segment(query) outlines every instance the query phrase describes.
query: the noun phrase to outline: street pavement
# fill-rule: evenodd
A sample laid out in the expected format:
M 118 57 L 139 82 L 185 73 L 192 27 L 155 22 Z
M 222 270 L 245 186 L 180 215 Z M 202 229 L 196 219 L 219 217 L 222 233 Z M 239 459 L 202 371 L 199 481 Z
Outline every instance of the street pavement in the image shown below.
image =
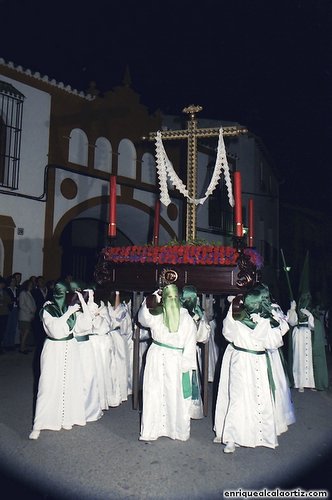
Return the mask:
M 186 442 L 174 441 L 165 437 L 149 443 L 139 441 L 140 412 L 133 409 L 131 398 L 120 406 L 107 410 L 98 422 L 89 423 L 83 427 L 76 426 L 70 431 L 42 431 L 39 439 L 35 442 L 28 439 L 33 417 L 33 388 L 34 382 L 33 353 L 26 355 L 11 351 L 0 356 L 0 437 L 1 499 L 95 500 L 132 499 L 198 500 L 222 499 L 226 490 L 263 489 L 302 490 L 329 489 L 332 484 L 332 390 L 317 393 L 306 389 L 303 395 L 292 389 L 297 421 L 279 439 L 279 446 L 274 450 L 262 447 L 256 448 L 237 448 L 234 454 L 224 454 L 222 445 L 213 443 L 213 415 L 214 385 L 209 383 L 209 413 L 204 419 L 192 421 L 190 439 Z M 332 355 L 328 353 L 328 362 L 331 375 Z M 301 493 L 297 493 L 287 498 L 298 498 Z

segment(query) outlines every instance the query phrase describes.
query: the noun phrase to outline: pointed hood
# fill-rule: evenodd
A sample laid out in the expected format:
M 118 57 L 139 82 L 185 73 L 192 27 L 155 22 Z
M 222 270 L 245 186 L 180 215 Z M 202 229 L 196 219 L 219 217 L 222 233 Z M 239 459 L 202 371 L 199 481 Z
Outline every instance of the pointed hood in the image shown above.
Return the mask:
M 67 283 L 62 282 L 57 282 L 55 285 L 53 295 L 53 299 L 51 303 L 46 303 L 43 309 L 44 309 L 50 314 L 54 317 L 61 317 L 67 311 L 68 307 L 66 298 L 69 291 Z M 73 314 L 67 319 L 67 323 L 71 331 L 76 321 L 76 316 L 77 315 Z

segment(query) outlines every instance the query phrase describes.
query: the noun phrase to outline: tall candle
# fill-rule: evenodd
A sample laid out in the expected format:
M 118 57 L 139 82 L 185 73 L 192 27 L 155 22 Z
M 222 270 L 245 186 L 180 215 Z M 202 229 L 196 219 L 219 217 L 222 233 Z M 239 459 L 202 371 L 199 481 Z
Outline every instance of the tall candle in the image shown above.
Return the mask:
M 153 245 L 155 245 L 157 246 L 159 242 L 159 235 L 160 215 L 160 201 L 158 198 L 155 203 L 154 223 L 153 236 Z
M 242 199 L 241 178 L 241 174 L 237 170 L 234 174 L 234 198 L 235 204 L 234 208 L 235 230 L 235 236 L 243 236 L 242 215 Z
M 254 203 L 253 199 L 249 199 L 248 206 L 248 246 L 253 248 L 254 244 Z
M 111 237 L 115 237 L 116 235 L 116 176 L 111 174 L 110 179 L 110 192 L 109 213 L 109 219 L 108 236 Z

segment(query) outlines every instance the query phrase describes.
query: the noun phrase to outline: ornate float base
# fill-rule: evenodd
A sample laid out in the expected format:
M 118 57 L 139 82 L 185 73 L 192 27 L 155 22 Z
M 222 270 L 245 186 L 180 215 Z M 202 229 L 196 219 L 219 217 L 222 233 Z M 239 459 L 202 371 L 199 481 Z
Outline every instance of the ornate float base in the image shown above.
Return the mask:
M 194 285 L 199 293 L 203 293 L 221 295 L 234 294 L 239 293 L 240 289 L 237 283 L 238 279 L 239 269 L 237 266 L 221 266 L 215 265 L 201 266 L 178 264 L 163 264 L 165 265 L 125 263 L 117 264 L 110 262 L 104 261 L 97 266 L 96 273 L 96 279 L 99 286 L 112 290 L 152 292 L 159 288 L 160 284 L 166 281 L 173 282 L 180 288 L 186 285 Z

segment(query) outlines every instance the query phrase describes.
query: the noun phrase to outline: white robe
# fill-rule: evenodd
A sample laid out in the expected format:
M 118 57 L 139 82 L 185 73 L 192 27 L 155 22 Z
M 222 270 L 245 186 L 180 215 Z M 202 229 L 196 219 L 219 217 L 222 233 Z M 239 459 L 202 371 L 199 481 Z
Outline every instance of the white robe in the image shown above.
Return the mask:
M 232 304 L 229 309 L 223 324 L 223 334 L 230 343 L 225 350 L 222 362 L 215 414 L 215 423 L 214 428 L 216 435 L 215 442 L 233 442 L 237 445 L 249 447 L 264 446 L 271 448 L 278 447 L 276 423 L 275 408 L 268 379 L 266 354 L 256 354 L 236 350 L 231 343 L 241 348 L 256 351 L 263 351 L 276 348 L 283 343 L 280 328 L 272 329 L 268 319 L 260 318 L 259 322 L 253 330 L 239 321 L 235 321 L 232 316 Z
M 215 340 L 216 330 L 216 322 L 214 318 L 210 323 L 210 327 L 209 346 L 209 356 L 208 375 L 208 379 L 209 383 L 214 381 L 215 371 L 219 356 L 219 348 Z
M 151 339 L 151 334 L 150 330 L 139 326 L 139 387 L 142 388 L 145 363 L 146 355 Z
M 110 323 L 107 307 L 102 303 L 100 307 L 97 306 L 93 319 L 92 334 L 89 338 L 94 351 L 96 362 L 96 371 L 100 405 L 102 410 L 107 410 L 109 407 L 111 402 L 109 385 L 111 376 L 110 365 L 111 360 L 112 340 L 109 335 Z
M 65 319 L 60 317 L 53 317 L 44 309 L 42 315 L 43 324 L 47 337 L 44 343 L 40 363 L 41 371 L 39 382 L 33 430 L 37 431 L 45 429 L 57 431 L 63 428 L 69 429 L 74 425 L 86 425 L 84 392 L 83 387 L 83 377 L 80 360 L 79 345 L 74 338 L 66 341 L 56 340 L 50 340 L 50 338 L 59 339 L 67 337 L 70 333 L 69 327 Z
M 120 324 L 120 330 L 121 334 L 125 341 L 124 343 L 126 351 L 127 374 L 128 378 L 127 389 L 127 394 L 131 396 L 133 389 L 133 327 L 131 313 L 131 300 L 127 303 L 123 302 L 122 305 L 126 312 L 124 317 Z
M 100 402 L 98 384 L 96 363 L 94 350 L 91 342 L 88 336 L 88 340 L 79 341 L 78 339 L 87 336 L 92 333 L 92 318 L 90 314 L 79 311 L 76 314 L 76 322 L 73 331 L 78 346 L 83 376 L 83 382 L 85 405 L 86 421 L 89 422 L 98 420 L 103 415 Z
M 188 372 L 191 378 L 192 369 L 196 369 L 196 325 L 186 309 L 180 308 L 180 323 L 178 332 L 172 334 L 163 323 L 163 315 L 151 315 L 144 300 L 138 314 L 138 320 L 141 325 L 151 330 L 152 340 L 178 348 L 183 350 L 160 346 L 154 343 L 150 345 L 147 353 L 143 379 L 143 404 L 140 439 L 148 441 L 155 440 L 161 436 L 184 441 L 188 440 L 190 436 L 190 417 L 191 397 L 184 399 L 182 385 L 182 374 Z
M 294 327 L 292 333 L 292 337 L 293 363 L 292 370 L 294 381 L 294 388 L 315 388 L 314 372 L 313 367 L 312 344 L 312 336 L 311 332 L 314 328 L 314 319 L 312 314 L 308 317 L 307 326 L 298 325 L 298 316 L 296 310 L 289 310 L 287 315 L 289 324 Z
M 219 349 L 217 344 L 215 340 L 216 328 L 216 321 L 214 318 L 214 306 L 215 300 L 213 295 L 202 294 L 202 308 L 203 308 L 206 320 L 209 322 L 210 330 L 208 341 L 209 345 L 208 366 L 208 382 L 213 382 L 214 380 L 216 364 L 217 364 L 219 355 Z
M 276 386 L 275 393 L 275 410 L 277 435 L 287 431 L 289 425 L 293 424 L 295 421 L 295 414 L 288 381 L 283 364 L 280 351 L 281 346 L 277 349 L 268 349 L 269 354 L 273 371 L 273 378 Z M 282 337 L 288 332 L 289 328 L 286 318 L 278 306 L 280 329 Z
M 112 345 L 110 366 L 111 374 L 111 391 L 110 396 L 111 402 L 110 406 L 114 407 L 118 406 L 123 402 L 127 401 L 128 397 L 129 389 L 128 385 L 130 365 L 128 357 L 128 344 L 126 335 L 122 335 L 121 323 L 126 320 L 127 310 L 125 304 L 121 303 L 115 308 L 108 302 L 108 310 L 111 322 L 109 335 L 111 336 Z
M 199 396 L 197 400 L 192 400 L 190 411 L 190 415 L 192 419 L 200 419 L 204 417 L 203 404 L 201 393 L 201 379 L 202 369 L 201 348 L 196 344 L 196 353 L 197 361 L 196 372 L 198 388 Z M 202 343 L 206 343 L 209 341 L 210 331 L 210 326 L 207 320 L 204 315 L 197 325 L 196 342 Z

